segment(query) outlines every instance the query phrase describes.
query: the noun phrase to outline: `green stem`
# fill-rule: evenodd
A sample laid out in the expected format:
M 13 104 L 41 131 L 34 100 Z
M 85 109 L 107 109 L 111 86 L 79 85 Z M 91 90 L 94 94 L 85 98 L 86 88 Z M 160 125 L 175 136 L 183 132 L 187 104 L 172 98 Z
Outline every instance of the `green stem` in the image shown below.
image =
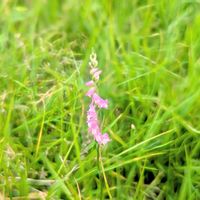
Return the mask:
M 102 200 L 103 198 L 103 184 L 101 170 L 100 164 L 100 160 L 101 158 L 100 157 L 101 153 L 100 152 L 101 148 L 99 144 L 97 142 L 97 165 L 99 177 L 99 186 L 100 192 L 99 196 L 100 198 L 98 199 Z

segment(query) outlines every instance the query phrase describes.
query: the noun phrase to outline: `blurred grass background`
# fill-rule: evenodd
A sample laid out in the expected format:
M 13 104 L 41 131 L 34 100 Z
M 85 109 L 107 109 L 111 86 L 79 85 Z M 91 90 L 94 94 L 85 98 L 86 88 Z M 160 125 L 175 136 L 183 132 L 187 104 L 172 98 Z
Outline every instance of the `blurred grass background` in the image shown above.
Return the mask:
M 96 143 L 88 137 L 85 114 L 87 109 L 88 101 L 84 96 L 86 89 L 83 83 L 89 80 L 88 61 L 92 48 L 96 51 L 99 61 L 99 66 L 103 71 L 99 88 L 101 96 L 109 100 L 109 109 L 100 114 L 103 121 L 102 127 L 108 132 L 113 141 L 103 147 L 102 156 L 104 170 L 108 183 L 107 188 L 103 180 L 103 199 L 132 199 L 136 200 L 145 199 L 189 200 L 200 199 L 200 113 L 200 56 L 200 0 L 103 0 L 99 1 L 83 0 L 0 0 L 0 140 L 0 199 L 100 199 L 99 179 L 96 158 Z

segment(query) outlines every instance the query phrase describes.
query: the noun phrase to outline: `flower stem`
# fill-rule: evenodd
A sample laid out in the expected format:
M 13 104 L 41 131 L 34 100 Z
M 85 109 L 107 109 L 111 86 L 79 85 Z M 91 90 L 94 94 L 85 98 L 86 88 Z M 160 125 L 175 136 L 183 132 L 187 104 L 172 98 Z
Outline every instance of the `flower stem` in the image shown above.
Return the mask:
M 100 158 L 101 152 L 100 154 L 101 148 L 100 146 L 97 142 L 97 164 L 99 179 L 99 190 L 100 188 L 99 199 L 102 200 L 103 200 L 103 181 L 101 171 L 100 162 L 101 156 Z

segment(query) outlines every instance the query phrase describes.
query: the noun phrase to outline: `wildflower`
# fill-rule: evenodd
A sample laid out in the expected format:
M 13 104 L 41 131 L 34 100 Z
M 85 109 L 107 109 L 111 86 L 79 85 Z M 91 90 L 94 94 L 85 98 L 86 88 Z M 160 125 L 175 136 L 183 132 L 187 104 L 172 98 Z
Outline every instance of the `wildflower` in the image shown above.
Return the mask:
M 92 78 L 93 80 L 87 82 L 86 85 L 86 86 L 90 87 L 90 88 L 86 94 L 90 99 L 91 97 L 91 102 L 89 106 L 89 108 L 87 112 L 87 118 L 88 132 L 92 134 L 94 138 L 99 144 L 103 144 L 104 145 L 110 141 L 110 139 L 107 133 L 102 134 L 99 125 L 98 118 L 96 108 L 108 108 L 108 101 L 101 98 L 97 93 L 95 85 L 95 82 L 98 82 L 100 75 L 103 72 L 97 68 L 98 63 L 96 58 L 96 54 L 94 53 L 93 52 L 90 56 L 90 60 L 89 65 L 91 69 L 90 68 L 90 73 L 92 76 Z

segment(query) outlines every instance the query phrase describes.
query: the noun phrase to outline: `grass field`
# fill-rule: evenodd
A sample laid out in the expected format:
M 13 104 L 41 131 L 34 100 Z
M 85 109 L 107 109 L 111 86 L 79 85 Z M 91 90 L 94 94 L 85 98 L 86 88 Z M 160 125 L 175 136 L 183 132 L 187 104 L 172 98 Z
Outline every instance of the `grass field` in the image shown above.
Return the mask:
M 97 1 L 87 0 L 0 0 L 0 184 L 0 200 L 9 199 L 72 199 L 93 200 L 97 199 L 136 200 L 200 200 L 200 59 L 200 0 L 101 0 Z M 101 148 L 100 162 L 97 158 L 98 150 L 97 143 L 88 135 L 86 120 L 86 113 L 89 101 L 85 96 L 86 91 L 85 82 L 90 79 L 88 61 L 92 49 L 98 54 L 99 68 L 103 71 L 99 85 L 99 93 L 109 101 L 109 108 L 99 112 L 103 131 L 108 133 L 112 141 Z

